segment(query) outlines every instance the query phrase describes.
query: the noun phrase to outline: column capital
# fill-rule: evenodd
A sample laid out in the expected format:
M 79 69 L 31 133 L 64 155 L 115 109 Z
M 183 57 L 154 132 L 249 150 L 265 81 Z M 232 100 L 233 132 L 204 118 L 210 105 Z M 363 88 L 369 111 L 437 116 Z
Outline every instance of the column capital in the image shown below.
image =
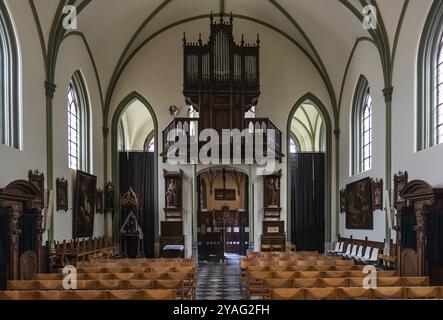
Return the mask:
M 392 98 L 394 89 L 394 87 L 390 86 L 392 87 L 390 87 L 383 89 L 383 93 L 385 100 L 386 103 L 392 102 Z
M 55 84 L 51 82 L 45 81 L 45 87 L 46 97 L 51 98 L 53 98 L 57 87 Z

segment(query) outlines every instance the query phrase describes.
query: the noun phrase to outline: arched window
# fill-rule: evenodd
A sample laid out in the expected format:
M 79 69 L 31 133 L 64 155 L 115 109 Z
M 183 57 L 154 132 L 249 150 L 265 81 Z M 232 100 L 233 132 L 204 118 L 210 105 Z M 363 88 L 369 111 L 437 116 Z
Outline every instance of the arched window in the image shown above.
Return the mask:
M 70 169 L 76 170 L 89 171 L 90 169 L 90 134 L 89 105 L 86 88 L 81 74 L 78 70 L 73 76 L 68 87 L 68 142 L 68 164 Z
M 371 93 L 367 79 L 363 76 L 361 76 L 358 82 L 354 97 L 353 110 L 353 141 L 352 145 L 353 149 L 352 174 L 358 174 L 372 169 L 372 163 L 373 149 L 372 145 L 373 141 L 372 121 L 373 109 L 373 103 Z
M 145 141 L 144 147 L 144 151 L 147 152 L 155 152 L 155 136 L 154 131 L 151 131 L 148 135 Z
M 443 1 L 434 1 L 426 22 L 424 28 L 421 40 L 417 64 L 418 68 L 417 95 L 418 93 L 417 110 L 417 151 L 443 143 L 443 39 Z
M 20 76 L 19 72 L 20 68 L 18 46 L 15 35 L 12 22 L 5 4 L 2 0 L 0 3 L 0 91 L 0 139 L 1 143 L 17 149 L 21 149 L 21 127 L 20 104 Z

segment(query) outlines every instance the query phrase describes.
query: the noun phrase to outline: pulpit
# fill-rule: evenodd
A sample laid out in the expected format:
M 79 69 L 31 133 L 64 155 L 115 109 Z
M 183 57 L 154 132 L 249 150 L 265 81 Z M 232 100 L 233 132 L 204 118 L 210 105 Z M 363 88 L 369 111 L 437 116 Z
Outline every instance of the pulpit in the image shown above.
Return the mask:
M 6 287 L 7 280 L 31 280 L 37 272 L 41 272 L 42 240 L 42 235 L 44 231 L 42 227 L 42 212 L 43 204 L 42 191 L 30 182 L 23 180 L 19 180 L 11 183 L 0 191 L 0 290 L 4 290 Z

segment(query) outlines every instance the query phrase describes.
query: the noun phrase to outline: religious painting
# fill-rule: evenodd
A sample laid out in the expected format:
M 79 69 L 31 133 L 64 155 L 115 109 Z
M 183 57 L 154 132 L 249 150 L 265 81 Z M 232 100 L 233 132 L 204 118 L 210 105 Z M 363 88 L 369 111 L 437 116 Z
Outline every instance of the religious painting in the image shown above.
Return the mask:
M 44 204 L 44 174 L 39 172 L 38 170 L 33 171 L 29 169 L 28 176 L 28 181 L 34 185 L 39 191 L 39 195 L 37 199 L 36 198 L 36 202 L 40 204 Z
M 406 172 L 400 172 L 394 176 L 394 200 L 393 205 L 398 205 L 402 203 L 403 202 L 403 198 L 401 197 L 400 193 L 405 186 L 407 185 L 408 181 L 408 173 Z
M 345 213 L 346 211 L 346 189 L 342 189 L 341 191 L 340 189 L 340 213 Z
M 220 201 L 235 201 L 236 199 L 236 190 L 232 189 L 215 189 L 215 200 Z
M 103 198 L 104 197 L 103 190 L 102 191 L 99 187 L 96 192 L 96 213 L 98 214 L 102 214 L 104 213 Z
M 104 207 L 106 212 L 112 211 L 114 210 L 115 202 L 115 189 L 112 183 L 113 182 L 108 182 L 105 188 L 104 195 Z
M 347 195 L 346 226 L 347 229 L 365 230 L 373 230 L 373 220 L 372 197 L 372 182 L 370 178 L 367 178 L 347 185 Z
M 378 179 L 372 182 L 372 196 L 373 206 L 373 210 L 383 210 L 383 181 L 382 179 L 378 180 Z
M 97 177 L 81 171 L 77 171 L 76 180 L 74 199 L 73 224 L 73 232 L 74 238 L 92 237 L 93 235 L 94 220 L 96 205 L 96 193 Z
M 59 179 L 58 177 L 56 180 L 56 210 L 59 211 L 63 211 L 67 212 L 68 210 L 68 181 L 63 178 Z

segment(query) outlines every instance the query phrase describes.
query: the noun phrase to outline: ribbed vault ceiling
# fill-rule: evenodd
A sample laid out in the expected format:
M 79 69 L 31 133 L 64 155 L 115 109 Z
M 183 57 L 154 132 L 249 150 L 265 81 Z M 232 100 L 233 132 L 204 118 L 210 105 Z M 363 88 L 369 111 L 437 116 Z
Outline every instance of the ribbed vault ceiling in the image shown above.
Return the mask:
M 406 0 L 222 0 L 51 0 L 31 0 L 34 4 L 40 20 L 46 46 L 50 52 L 51 29 L 58 27 L 56 22 L 60 17 L 60 4 L 75 4 L 80 8 L 78 30 L 83 34 L 91 49 L 97 67 L 105 101 L 109 101 L 109 96 L 112 92 L 112 79 L 118 72 L 122 64 L 143 41 L 160 30 L 178 21 L 203 15 L 207 15 L 212 11 L 217 14 L 222 10 L 227 13 L 231 12 L 239 18 L 254 19 L 268 25 L 295 40 L 310 58 L 329 88 L 332 103 L 337 104 L 341 86 L 347 63 L 353 47 L 358 38 L 365 37 L 374 39 L 384 32 L 391 48 L 394 42 L 400 15 Z M 382 29 L 371 33 L 363 29 L 360 15 L 364 4 L 377 4 L 384 25 Z

